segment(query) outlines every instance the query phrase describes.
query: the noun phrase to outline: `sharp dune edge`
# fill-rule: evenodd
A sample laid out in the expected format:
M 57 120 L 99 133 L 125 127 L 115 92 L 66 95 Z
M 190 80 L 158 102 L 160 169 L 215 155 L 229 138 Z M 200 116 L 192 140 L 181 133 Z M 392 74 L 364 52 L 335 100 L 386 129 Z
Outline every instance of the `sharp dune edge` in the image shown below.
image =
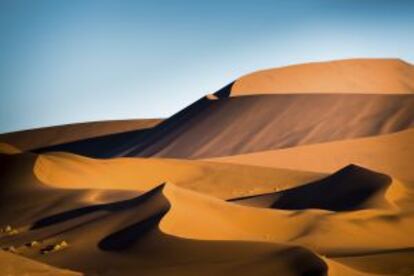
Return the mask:
M 231 96 L 239 96 L 253 94 L 296 93 L 361 93 L 384 94 L 414 93 L 414 66 L 400 59 L 350 59 L 344 60 L 325 62 L 318 62 L 306 64 L 288 66 L 274 69 L 259 71 L 242 77 L 236 80 L 231 88 Z
M 0 275 L 335 275 L 414 275 L 414 222 L 413 127 L 414 121 L 413 66 L 400 60 L 359 59 L 293 66 L 254 73 L 241 78 L 213 95 L 209 95 L 162 122 L 155 120 L 95 123 L 39 129 L 0 135 L 0 255 Z

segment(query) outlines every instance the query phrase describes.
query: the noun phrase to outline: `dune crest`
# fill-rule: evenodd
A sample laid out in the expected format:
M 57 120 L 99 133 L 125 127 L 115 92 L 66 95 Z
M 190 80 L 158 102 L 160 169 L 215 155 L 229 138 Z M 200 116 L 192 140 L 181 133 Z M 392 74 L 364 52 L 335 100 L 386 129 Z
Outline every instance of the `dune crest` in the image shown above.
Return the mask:
M 230 92 L 230 96 L 241 96 L 255 94 L 298 93 L 359 93 L 382 94 L 414 93 L 414 66 L 399 59 L 349 59 L 347 60 L 339 60 L 324 62 L 316 62 L 265 70 L 252 73 L 242 77 L 236 80 L 231 87 Z
M 108 189 L 116 187 L 117 189 L 147 191 L 164 182 L 171 182 L 183 187 L 225 199 L 268 192 L 295 186 L 305 182 L 321 178 L 324 174 L 287 170 L 271 169 L 248 166 L 228 164 L 219 164 L 210 162 L 153 158 L 149 159 L 141 158 L 119 158 L 108 160 L 94 159 L 67 153 L 50 153 L 39 155 L 36 160 L 33 169 L 34 173 L 39 180 L 53 187 L 71 189 L 87 189 L 95 188 Z

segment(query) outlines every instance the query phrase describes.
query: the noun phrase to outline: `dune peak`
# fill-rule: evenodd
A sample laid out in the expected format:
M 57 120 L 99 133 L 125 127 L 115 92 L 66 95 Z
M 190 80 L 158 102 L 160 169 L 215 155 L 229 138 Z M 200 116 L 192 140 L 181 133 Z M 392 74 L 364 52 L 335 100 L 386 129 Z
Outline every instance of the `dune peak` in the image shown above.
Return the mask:
M 381 94 L 405 94 L 414 92 L 414 66 L 406 61 L 396 58 L 356 58 L 354 59 L 335 60 L 322 62 L 314 62 L 287 66 L 257 71 L 241 77 L 231 84 L 231 87 L 226 87 L 230 96 L 238 96 L 260 94 L 307 93 L 357 93 L 364 94 L 368 93 Z

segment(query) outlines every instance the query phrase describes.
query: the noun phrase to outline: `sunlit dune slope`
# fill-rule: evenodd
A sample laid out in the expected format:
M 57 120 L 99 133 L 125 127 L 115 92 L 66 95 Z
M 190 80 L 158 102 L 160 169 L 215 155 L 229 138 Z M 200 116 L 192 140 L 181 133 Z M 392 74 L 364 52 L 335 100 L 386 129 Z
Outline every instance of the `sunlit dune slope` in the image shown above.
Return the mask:
M 183 187 L 225 199 L 246 195 L 250 195 L 274 191 L 291 187 L 323 177 L 323 174 L 263 168 L 259 167 L 227 164 L 208 162 L 167 159 L 121 158 L 106 160 L 93 159 L 66 153 L 51 153 L 38 156 L 34 166 L 34 173 L 42 182 L 55 187 L 72 189 L 77 188 L 132 189 L 143 191 L 153 188 L 163 182 L 172 182 Z
M 0 154 L 16 154 L 22 152 L 19 149 L 11 145 L 6 143 L 1 143 L 0 141 Z
M 93 137 L 113 134 L 135 130 L 150 128 L 162 121 L 161 119 L 137 119 L 133 120 L 125 120 L 103 121 L 92 122 L 71 124 L 40 128 L 0 134 L 0 142 L 8 143 L 9 144 L 24 151 L 74 141 Z
M 172 209 L 161 223 L 161 229 L 169 233 L 189 238 L 220 239 L 262 240 L 266 241 L 299 243 L 315 249 L 322 254 L 330 256 L 346 254 L 350 252 L 368 252 L 373 251 L 377 248 L 405 248 L 413 245 L 414 238 L 407 234 L 414 225 L 413 216 L 412 187 L 398 182 L 391 182 L 382 200 L 390 203 L 388 207 L 383 206 L 382 202 L 373 203 L 370 210 L 360 210 L 344 212 L 334 212 L 328 209 L 282 210 L 251 207 L 238 205 L 213 198 L 177 187 L 169 188 L 165 191 L 172 205 Z M 351 206 L 353 198 L 345 191 L 337 195 L 341 200 L 348 199 Z M 188 206 L 192 206 L 192 211 L 196 211 L 203 216 L 192 216 L 192 212 L 186 212 Z M 184 222 L 191 218 L 192 223 L 187 226 Z M 411 201 L 410 205 L 405 204 L 406 199 Z M 384 238 L 388 236 L 393 236 L 392 240 Z M 350 186 L 355 183 L 346 183 Z
M 350 140 L 302 146 L 293 148 L 260 152 L 242 155 L 237 155 L 211 159 L 212 161 L 227 162 L 241 164 L 271 167 L 281 167 L 299 170 L 306 170 L 326 172 L 332 172 L 351 163 L 356 164 L 392 175 L 397 178 L 405 181 L 414 182 L 414 170 L 411 168 L 414 163 L 414 129 L 407 130 L 387 135 Z
M 142 193 L 137 191 L 119 190 L 115 185 L 111 188 L 104 190 L 96 188 L 88 189 L 83 188 L 77 189 L 73 187 L 70 189 L 61 188 L 57 189 L 51 187 L 41 182 L 34 174 L 34 169 L 37 156 L 30 154 L 19 154 L 15 155 L 0 155 L 1 178 L 0 193 L 0 228 L 11 223 L 18 226 L 22 226 L 33 220 L 72 208 L 78 208 L 92 204 L 97 204 L 134 197 Z
M 325 62 L 319 62 L 289 66 L 255 72 L 242 77 L 236 80 L 231 87 L 231 96 L 238 96 L 254 94 L 295 93 L 370 93 L 379 94 L 410 93 L 414 93 L 414 66 L 408 63 L 398 59 L 350 59 Z
M 370 95 L 344 94 L 282 95 L 268 95 L 213 99 L 203 98 L 160 124 L 143 135 L 131 132 L 115 140 L 110 137 L 69 143 L 41 149 L 37 152 L 66 151 L 92 157 L 104 158 L 118 156 L 143 157 L 151 156 L 175 158 L 203 158 L 224 156 L 276 149 L 323 142 L 384 134 L 405 129 L 414 126 L 414 95 Z
M 0 269 L 2 275 L 14 276 L 21 275 L 44 276 L 79 276 L 83 274 L 81 273 L 73 272 L 68 270 L 64 270 L 54 267 L 19 256 L 15 254 L 5 252 L 0 249 L 0 262 L 2 266 Z
M 409 234 L 414 225 L 414 214 L 412 197 L 414 189 L 408 185 L 400 188 L 401 183 L 393 182 L 389 187 L 384 200 L 397 205 L 384 209 L 376 209 L 345 212 L 334 212 L 327 210 L 309 209 L 294 211 L 237 206 L 188 191 L 183 193 L 177 189 L 167 189 L 166 193 L 171 203 L 172 209 L 161 222 L 160 226 L 163 231 L 187 238 L 207 239 L 211 240 L 222 239 L 256 240 L 281 243 L 297 244 L 305 246 L 318 253 L 333 259 L 354 269 L 369 273 L 385 273 L 397 274 L 403 271 L 414 271 L 414 264 L 411 260 L 414 256 L 413 244 L 414 238 Z M 373 260 L 387 262 L 387 265 L 377 266 Z M 341 194 L 351 202 L 353 198 L 346 194 Z M 409 205 L 399 203 L 407 200 L 411 201 Z M 193 211 L 204 215 L 192 216 Z M 191 213 L 186 210 L 191 205 Z M 398 256 L 404 257 L 399 260 Z M 191 220 L 190 224 L 185 222 Z

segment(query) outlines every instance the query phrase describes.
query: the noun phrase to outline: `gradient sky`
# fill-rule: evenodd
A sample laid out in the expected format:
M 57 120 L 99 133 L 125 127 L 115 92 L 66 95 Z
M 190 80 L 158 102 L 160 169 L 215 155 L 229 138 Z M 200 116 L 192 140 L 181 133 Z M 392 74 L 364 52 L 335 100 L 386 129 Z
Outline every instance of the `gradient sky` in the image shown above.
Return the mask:
M 0 132 L 83 121 L 135 118 L 166 117 L 206 94 L 217 90 L 239 76 L 259 69 L 312 61 L 358 57 L 398 57 L 414 64 L 414 1 L 348 0 L 279 0 L 256 0 L 252 1 L 234 0 L 175 1 L 171 0 L 126 1 L 50 0 L 0 0 Z

